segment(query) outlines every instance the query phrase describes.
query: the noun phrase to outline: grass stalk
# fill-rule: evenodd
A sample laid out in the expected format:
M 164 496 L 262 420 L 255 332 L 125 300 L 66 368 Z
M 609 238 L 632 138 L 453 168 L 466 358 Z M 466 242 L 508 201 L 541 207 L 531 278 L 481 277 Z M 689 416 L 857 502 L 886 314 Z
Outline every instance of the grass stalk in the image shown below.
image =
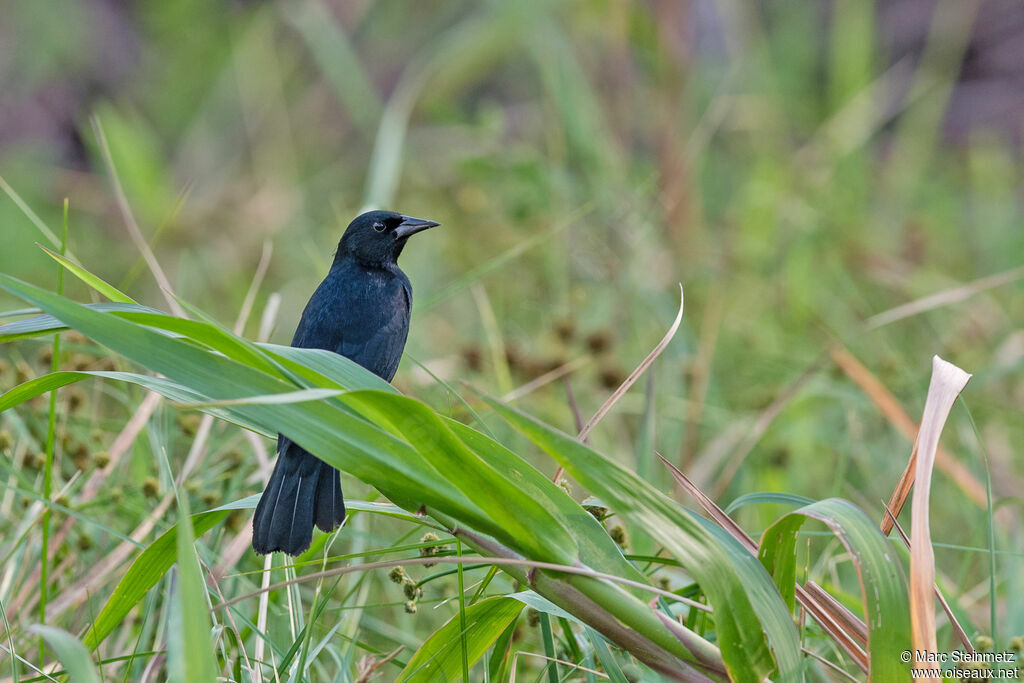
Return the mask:
M 49 505 L 52 492 L 53 469 L 55 450 L 57 389 L 50 392 L 43 484 L 44 511 L 41 522 L 42 530 L 42 543 L 40 563 L 40 585 L 39 618 L 41 624 L 46 624 L 46 610 L 48 599 L 48 568 L 51 513 Z M 63 206 L 63 215 L 60 253 L 63 257 L 66 251 L 68 220 L 68 201 L 66 197 Z M 60 338 L 59 333 L 54 335 L 52 350 L 51 371 L 55 373 L 59 370 Z M 58 270 L 57 293 L 63 295 L 64 267 L 60 266 Z M 45 642 L 41 635 L 40 640 L 40 666 L 44 664 Z
M 457 563 L 457 576 L 459 599 L 460 646 L 461 650 L 463 673 L 463 680 L 468 681 L 469 677 L 468 648 L 466 640 L 466 632 L 467 628 L 465 612 L 466 613 L 464 578 L 464 566 L 462 562 Z M 462 540 L 456 537 L 456 556 L 462 558 Z
M 989 463 L 989 458 L 985 452 L 982 439 L 972 414 L 962 397 L 959 401 L 966 413 L 980 452 L 982 464 L 985 469 L 987 540 L 989 594 L 990 606 L 989 611 L 990 625 L 990 636 L 995 644 L 994 648 L 998 649 L 997 620 L 998 611 L 997 598 L 997 578 L 995 524 L 995 519 L 993 505 L 991 469 Z
M 542 638 L 545 654 L 549 661 L 546 667 L 547 677 L 549 683 L 558 683 L 559 679 L 556 660 L 556 654 L 552 629 L 549 615 L 545 613 L 540 613 L 540 623 Z

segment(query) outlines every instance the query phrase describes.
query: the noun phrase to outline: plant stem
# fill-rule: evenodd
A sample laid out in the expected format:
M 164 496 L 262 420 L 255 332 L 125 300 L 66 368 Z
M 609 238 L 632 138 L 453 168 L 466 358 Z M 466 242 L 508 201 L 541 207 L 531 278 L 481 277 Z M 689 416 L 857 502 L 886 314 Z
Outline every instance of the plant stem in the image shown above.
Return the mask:
M 42 519 L 42 547 L 41 551 L 39 617 L 40 623 L 45 625 L 47 604 L 49 539 L 51 515 L 50 502 L 52 491 L 52 478 L 55 448 L 55 433 L 57 388 L 50 392 L 43 486 L 44 509 Z M 66 250 L 68 219 L 68 198 L 64 199 L 63 210 L 62 232 L 60 248 L 61 256 L 65 255 Z M 51 364 L 51 371 L 55 373 L 59 370 L 60 338 L 59 333 L 54 335 Z M 64 268 L 59 265 L 57 291 L 58 295 L 62 295 Z M 40 637 L 40 666 L 44 665 L 45 643 Z
M 459 599 L 460 643 L 462 657 L 463 677 L 463 681 L 469 681 L 469 675 L 468 652 L 466 638 L 466 631 L 467 627 L 466 623 L 465 614 L 466 607 L 465 603 L 464 580 L 463 572 L 464 568 L 463 563 L 458 563 L 457 568 Z M 458 557 L 462 557 L 462 545 L 461 540 L 456 536 L 456 553 Z

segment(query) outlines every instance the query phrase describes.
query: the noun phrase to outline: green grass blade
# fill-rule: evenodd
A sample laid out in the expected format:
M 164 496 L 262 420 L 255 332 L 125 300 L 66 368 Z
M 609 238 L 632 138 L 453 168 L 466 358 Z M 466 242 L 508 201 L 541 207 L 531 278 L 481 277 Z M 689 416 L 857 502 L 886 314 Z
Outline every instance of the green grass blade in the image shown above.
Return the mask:
M 182 336 L 244 363 L 249 366 L 275 377 L 283 376 L 280 368 L 259 349 L 255 344 L 236 335 L 224 328 L 218 327 L 209 323 L 170 315 L 161 312 L 157 314 L 139 311 L 125 313 L 123 317 L 136 323 Z
M 35 337 L 49 333 L 63 331 L 69 327 L 49 314 L 9 323 L 0 326 L 0 343 Z M 159 310 L 136 304 L 127 304 L 116 302 L 97 303 L 83 304 L 89 308 L 100 312 L 121 313 L 141 312 L 161 314 Z
M 465 586 L 464 581 L 464 568 L 462 563 L 457 564 L 457 579 L 459 598 L 459 610 L 458 610 L 460 634 L 460 647 L 462 659 L 463 676 L 464 680 L 469 680 L 469 671 L 470 667 L 468 659 L 468 649 L 466 641 L 466 631 L 467 627 L 466 618 Z M 456 538 L 457 556 L 462 557 L 462 544 L 461 539 Z
M 284 14 L 305 42 L 318 67 L 333 88 L 339 100 L 364 132 L 371 133 L 377 124 L 383 105 L 347 34 L 339 27 L 325 5 L 317 0 L 296 6 Z
M 319 386 L 323 386 L 329 382 L 342 388 L 351 390 L 364 389 L 397 392 L 392 386 L 381 378 L 367 371 L 352 360 L 338 354 L 320 349 L 308 349 L 265 343 L 261 343 L 256 345 L 276 362 L 295 373 Z
M 120 624 L 129 612 L 166 573 L 174 564 L 178 556 L 178 534 L 179 526 L 175 525 L 160 536 L 141 553 L 123 577 L 83 638 L 86 647 L 94 649 Z M 195 514 L 191 519 L 190 532 L 195 535 L 201 535 L 225 519 L 229 513 L 227 508 Z M 252 501 L 253 508 L 256 501 Z
M 499 596 L 486 599 L 468 607 L 465 612 L 465 620 L 468 625 L 465 634 L 461 634 L 459 614 L 455 615 L 428 638 L 410 660 L 398 679 L 399 683 L 423 681 L 458 681 L 462 673 L 462 655 L 460 651 L 460 635 L 464 635 L 469 666 L 474 665 L 517 617 L 523 608 L 523 603 L 515 599 Z
M 848 501 L 832 498 L 811 504 L 783 516 L 763 533 L 759 558 L 769 570 L 788 603 L 792 604 L 796 573 L 796 538 L 801 525 L 809 518 L 824 522 L 849 551 L 860 581 L 868 631 L 869 677 L 873 680 L 903 680 L 907 678 L 909 667 L 900 658 L 901 653 L 911 649 L 911 636 L 907 579 L 897 554 L 875 524 L 865 513 Z
M 584 624 L 578 618 L 570 614 L 534 591 L 522 591 L 508 595 L 505 597 L 513 598 L 538 611 L 560 619 L 567 619 L 582 625 Z
M 779 597 L 762 590 L 757 596 L 764 601 L 756 611 L 743 581 L 755 576 L 746 564 L 743 580 L 737 572 L 736 564 L 746 551 L 730 537 L 718 535 L 645 481 L 571 437 L 493 399 L 487 400 L 495 409 L 565 468 L 574 478 L 610 504 L 617 512 L 644 529 L 668 550 L 699 583 L 714 609 L 716 629 L 723 659 L 732 677 L 738 680 L 761 680 L 777 667 L 763 629 L 767 629 L 782 672 L 788 671 L 799 659 L 799 641 L 791 620 L 773 619 L 770 623 L 763 621 L 758 613 L 789 614 Z M 771 584 L 769 578 L 761 571 L 759 585 Z M 724 550 L 733 545 L 732 552 Z
M 590 513 L 585 510 L 563 489 L 546 476 L 515 453 L 476 430 L 453 419 L 443 418 L 445 423 L 467 447 L 497 470 L 514 476 L 515 485 L 525 494 L 545 507 L 571 534 L 575 541 L 580 562 L 598 571 L 616 575 L 636 581 L 646 582 L 647 578 L 631 563 L 624 558 L 620 549 L 610 537 L 604 527 Z M 647 595 L 637 591 L 636 596 L 646 599 Z
M 269 430 L 293 435 L 305 449 L 318 453 L 330 465 L 348 472 L 381 490 L 389 499 L 408 510 L 417 510 L 424 505 L 444 511 L 465 523 L 483 530 L 501 529 L 500 521 L 489 518 L 440 472 L 408 444 L 356 416 L 335 400 L 296 404 L 227 406 L 219 409 L 239 419 L 267 426 Z M 4 274 L 0 274 L 0 287 L 17 295 L 73 326 L 85 335 L 210 400 L 218 400 L 290 391 L 295 386 L 228 356 L 234 352 L 249 354 L 237 346 L 228 345 L 222 353 L 214 353 L 182 339 L 174 338 L 111 314 L 96 312 Z
M 212 683 L 217 680 L 218 668 L 213 646 L 211 642 L 211 620 L 206 591 L 195 546 L 195 537 L 187 500 L 184 496 L 178 496 L 178 506 L 180 522 L 177 526 L 176 543 L 176 562 L 178 569 L 178 579 L 174 592 L 168 641 L 168 680 L 191 683 Z
M 493 646 L 492 653 L 488 662 L 488 680 L 498 682 L 503 681 L 506 676 L 506 671 L 510 660 L 512 639 L 515 633 L 516 627 L 516 620 L 513 620 L 496 640 Z
M 812 499 L 792 494 L 772 492 L 755 492 L 740 496 L 731 502 L 725 509 L 725 514 L 730 514 L 741 507 L 748 505 L 766 503 L 771 503 L 798 507 L 810 504 L 816 502 Z
M 0 187 L 17 206 L 21 211 L 33 224 L 48 241 L 56 247 L 61 247 L 61 240 L 29 206 L 1 175 L 0 178 Z
M 522 478 L 518 471 L 504 472 L 491 466 L 466 447 L 435 413 L 418 401 L 391 393 L 361 391 L 347 393 L 340 399 L 409 443 L 441 472 L 489 517 L 485 531 L 511 547 L 521 549 L 529 557 L 548 562 L 571 564 L 577 560 L 576 542 L 561 523 L 543 506 L 518 486 L 518 480 Z M 508 515 L 509 508 L 516 510 L 516 514 Z M 529 466 L 523 461 L 522 468 Z
M 60 628 L 42 625 L 34 625 L 29 627 L 30 631 L 41 636 L 56 653 L 70 680 L 76 683 L 101 683 L 101 678 L 87 648 L 76 637 Z
M 8 653 L 11 657 L 11 679 L 12 683 L 20 683 L 20 678 L 18 673 L 17 658 L 11 626 L 6 613 L 6 609 L 2 598 L 0 598 L 0 619 L 3 623 L 7 638 L 7 643 Z
M 17 386 L 0 396 L 0 412 L 21 404 L 56 387 L 63 386 L 92 377 L 128 382 L 156 392 L 176 403 L 188 405 L 205 405 L 202 410 L 216 417 L 269 437 L 275 437 L 277 432 L 271 427 L 214 404 L 210 405 L 204 396 L 187 387 L 166 378 L 134 373 L 111 371 L 64 371 L 41 376 Z
M 554 660 L 557 658 L 557 652 L 555 648 L 550 616 L 544 613 L 540 613 L 540 618 L 541 638 L 545 654 L 549 659 L 545 667 L 549 683 L 559 683 L 558 670 L 557 665 Z
M 316 401 L 341 395 L 345 392 L 339 389 L 311 388 L 276 394 L 263 394 L 256 396 L 244 397 L 214 401 L 201 401 L 187 404 L 191 407 L 198 408 L 210 408 L 237 405 L 267 405 L 293 403 L 300 403 L 310 401 Z
M 50 391 L 43 482 L 43 497 L 47 504 L 51 500 L 55 449 L 55 438 L 57 390 Z M 44 509 L 41 526 L 42 530 L 40 561 L 40 580 L 39 619 L 42 624 L 46 624 L 46 610 L 48 601 L 49 540 L 51 520 L 51 508 L 47 505 Z M 52 344 L 51 372 L 58 371 L 60 360 L 60 335 L 55 333 Z M 66 252 L 68 220 L 68 200 L 64 199 L 62 231 L 60 247 L 62 253 Z M 63 268 L 58 273 L 57 295 L 63 295 Z M 45 653 L 42 639 L 40 645 L 40 660 L 42 664 Z
M 39 247 L 66 269 L 86 284 L 113 302 L 133 304 L 138 304 L 133 299 L 105 281 L 64 256 L 44 246 L 37 243 Z
M 593 648 L 598 660 L 604 669 L 606 674 L 613 683 L 628 683 L 628 680 L 608 646 L 604 638 L 598 633 L 592 629 L 586 627 L 585 632 Z

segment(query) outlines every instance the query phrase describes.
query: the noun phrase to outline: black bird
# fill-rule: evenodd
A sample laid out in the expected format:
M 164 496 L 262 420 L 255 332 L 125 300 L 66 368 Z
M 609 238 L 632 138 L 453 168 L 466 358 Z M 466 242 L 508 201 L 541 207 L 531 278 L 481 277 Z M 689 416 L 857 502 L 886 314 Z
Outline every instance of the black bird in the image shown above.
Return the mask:
M 388 211 L 371 211 L 356 217 L 348 226 L 339 243 L 331 269 L 306 305 L 291 345 L 295 347 L 327 349 L 347 357 L 389 382 L 396 372 L 407 338 L 412 297 L 411 283 L 396 263 L 410 236 L 440 224 Z M 339 472 L 293 442 L 285 434 L 278 434 L 278 461 L 257 507 L 253 520 L 253 549 L 261 555 L 280 550 L 294 556 L 304 552 L 311 544 L 313 524 L 324 531 L 332 531 L 345 519 L 345 510 Z

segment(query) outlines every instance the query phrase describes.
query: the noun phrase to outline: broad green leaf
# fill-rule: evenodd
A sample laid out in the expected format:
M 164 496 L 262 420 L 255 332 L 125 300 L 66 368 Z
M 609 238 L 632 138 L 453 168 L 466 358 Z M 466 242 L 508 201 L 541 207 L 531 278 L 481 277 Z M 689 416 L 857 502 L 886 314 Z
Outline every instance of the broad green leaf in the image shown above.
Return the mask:
M 0 343 L 8 342 L 66 330 L 68 326 L 51 315 L 42 315 L 8 323 L 0 326 Z M 116 303 L 99 303 L 83 304 L 88 308 L 96 311 L 120 314 L 129 314 L 135 312 L 142 312 L 160 314 L 158 310 L 136 304 Z
M 92 377 L 111 379 L 135 384 L 160 394 L 172 401 L 182 404 L 202 404 L 205 399 L 202 395 L 180 384 L 162 377 L 133 373 L 110 371 L 62 371 L 41 376 L 17 386 L 0 396 L 0 413 L 8 409 L 56 388 Z M 219 418 L 270 437 L 276 436 L 276 432 L 271 428 L 228 411 L 215 405 L 208 405 L 201 410 Z
M 205 583 L 202 577 L 199 560 L 196 550 L 191 516 L 188 509 L 187 498 L 178 496 L 179 523 L 176 537 L 178 578 L 172 594 L 171 616 L 168 631 L 168 679 L 180 683 L 215 683 L 218 675 L 218 667 L 211 636 L 212 626 Z
M 196 514 L 198 515 L 221 511 L 228 511 L 246 509 L 255 509 L 262 494 L 254 494 L 249 496 L 227 503 L 215 508 Z M 195 520 L 193 520 L 193 527 L 196 528 Z M 355 502 L 363 502 L 361 501 L 352 501 Z
M 541 639 L 544 649 L 544 655 L 547 657 L 548 661 L 545 667 L 547 673 L 548 683 L 559 683 L 559 678 L 557 664 L 558 653 L 555 648 L 551 624 L 550 616 L 542 612 L 539 616 L 539 622 L 541 633 Z
M 173 316 L 161 311 L 134 303 L 114 302 L 115 303 L 85 304 L 88 308 L 98 311 L 113 313 L 125 319 L 166 332 L 173 336 L 184 337 L 235 358 L 247 361 L 251 365 L 277 377 L 282 374 L 280 366 L 255 344 L 211 323 Z M 66 330 L 69 326 L 53 315 L 44 315 L 0 325 L 0 343 Z
M 601 555 L 601 542 L 591 539 L 598 527 L 577 504 L 550 492 L 550 485 L 534 481 L 543 476 L 495 445 L 490 448 L 468 447 L 466 443 L 483 436 L 448 425 L 417 401 L 396 395 L 390 388 L 386 391 L 359 392 L 306 403 L 224 405 L 215 409 L 232 421 L 257 425 L 265 433 L 284 433 L 331 465 L 364 480 L 406 511 L 415 512 L 425 506 L 437 515 L 543 559 L 579 561 L 575 558 L 575 537 L 595 556 Z M 169 316 L 145 314 L 145 323 L 93 310 L 0 273 L 0 286 L 75 328 L 93 340 L 166 377 L 165 391 L 189 392 L 188 398 L 205 402 L 287 392 L 322 378 L 294 372 L 282 361 L 272 351 L 230 338 L 200 321 L 189 321 L 191 328 L 181 333 L 225 338 L 215 351 L 149 326 L 181 324 Z M 617 618 L 680 660 L 693 658 L 643 602 L 628 591 L 592 577 L 570 577 L 574 588 L 607 601 L 603 605 Z M 521 504 L 503 505 L 486 486 L 470 488 L 469 481 L 516 490 L 509 477 L 531 487 Z M 253 348 L 277 369 L 283 368 L 291 381 L 254 367 Z M 366 383 L 378 381 L 369 372 L 354 365 L 336 367 Z M 524 520 L 543 520 L 540 526 L 508 522 L 511 507 L 527 511 Z M 616 567 L 625 561 L 617 547 L 605 554 Z M 370 408 L 374 401 L 386 406 L 387 421 Z M 395 410 L 408 410 L 410 417 L 400 417 L 401 426 L 391 422 Z M 354 405 L 351 396 L 358 394 L 365 398 L 363 405 Z M 414 437 L 425 430 L 430 438 L 417 443 Z M 479 449 L 490 453 L 486 457 L 475 453 Z M 333 377 L 326 384 L 340 386 Z M 563 599 L 559 606 L 572 609 Z M 541 590 L 551 600 L 556 596 Z
M 726 514 L 730 514 L 741 507 L 748 505 L 765 503 L 786 505 L 795 507 L 807 505 L 816 502 L 812 499 L 792 494 L 772 492 L 755 492 L 740 496 L 731 502 L 724 510 Z
M 130 611 L 174 564 L 177 558 L 177 547 L 178 525 L 175 525 L 160 536 L 141 553 L 125 574 L 83 638 L 86 647 L 94 649 L 119 625 Z M 229 513 L 226 508 L 196 514 L 191 518 L 194 534 L 201 535 L 226 518 Z
M 501 528 L 500 521 L 493 521 L 471 502 L 411 446 L 355 415 L 335 399 L 297 404 L 229 406 L 217 409 L 252 423 L 263 425 L 270 431 L 285 433 L 307 450 L 319 454 L 325 462 L 378 488 L 391 500 L 407 510 L 417 510 L 424 505 L 440 510 L 471 526 L 484 530 Z M 1 273 L 0 286 L 73 326 L 87 336 L 202 396 L 208 401 L 291 391 L 295 385 L 255 369 L 223 353 L 214 353 L 181 339 L 174 338 L 111 314 L 98 312 Z
M 461 641 L 466 643 L 469 665 L 473 666 L 502 633 L 516 618 L 523 608 L 523 603 L 510 597 L 495 596 L 481 601 L 467 608 L 465 612 L 466 631 L 464 639 L 460 638 L 460 622 L 458 613 L 431 635 L 409 661 L 397 680 L 399 683 L 423 681 L 458 681 L 462 675 L 462 664 Z
M 506 597 L 515 599 L 532 608 L 555 617 L 568 619 L 581 625 L 585 625 L 578 618 L 570 614 L 534 591 L 522 591 L 507 595 Z
M 76 683 L 100 683 L 101 678 L 88 650 L 75 636 L 59 628 L 43 625 L 32 625 L 28 630 L 41 636 L 56 653 L 70 680 Z
M 410 444 L 441 472 L 447 474 L 450 480 L 492 520 L 486 527 L 487 532 L 514 548 L 525 551 L 528 557 L 549 562 L 570 564 L 578 560 L 575 540 L 552 514 L 517 485 L 522 478 L 521 470 L 530 466 L 520 460 L 519 468 L 502 472 L 485 462 L 463 444 L 435 413 L 423 404 L 410 398 L 387 392 L 357 391 L 345 394 L 341 400 L 390 430 Z
M 759 558 L 772 574 L 781 592 L 792 606 L 796 569 L 796 537 L 802 525 L 809 517 L 824 522 L 837 537 L 849 553 L 860 580 L 868 630 L 869 676 L 871 680 L 885 681 L 906 680 L 910 669 L 900 658 L 901 653 L 911 649 L 910 613 L 906 577 L 898 555 L 876 525 L 865 513 L 848 501 L 832 498 L 808 505 L 783 516 L 764 532 L 760 545 Z
M 582 621 L 559 607 L 534 591 L 522 591 L 505 596 L 520 601 L 538 611 L 557 618 L 571 621 L 584 627 L 586 636 L 592 647 L 597 653 L 606 673 L 611 680 L 627 683 L 627 679 L 622 673 L 617 661 L 612 657 L 605 638 Z
M 511 652 L 511 643 L 516 630 L 516 625 L 513 620 L 506 628 L 496 640 L 493 646 L 491 655 L 488 662 L 487 669 L 489 680 L 496 681 L 504 681 L 506 678 L 506 671 L 509 664 Z
M 17 309 L 1 312 L 0 313 L 0 318 L 17 317 L 27 315 L 41 315 L 41 310 L 36 307 L 24 307 L 26 308 Z
M 721 655 L 733 680 L 760 681 L 778 666 L 781 677 L 800 665 L 799 638 L 785 605 L 776 590 L 759 590 L 756 610 L 744 581 L 756 580 L 760 586 L 771 587 L 770 578 L 762 571 L 756 575 L 744 557 L 757 561 L 730 536 L 713 532 L 693 515 L 640 478 L 571 437 L 495 400 L 487 399 L 494 408 L 559 463 L 578 481 L 610 504 L 615 511 L 644 529 L 670 552 L 700 585 L 712 606 Z M 775 615 L 765 621 L 758 613 Z M 743 563 L 742 579 L 736 563 Z
M 187 319 L 160 312 L 154 313 L 139 311 L 124 313 L 124 318 L 140 324 L 181 335 L 192 341 L 197 342 L 242 362 L 249 366 L 276 377 L 281 377 L 281 369 L 251 342 L 233 334 L 229 331 L 206 322 Z
M 744 588 L 765 633 L 777 664 L 777 672 L 771 677 L 775 681 L 791 683 L 802 680 L 803 663 L 798 634 L 795 629 L 793 620 L 784 602 L 780 600 L 780 593 L 755 556 L 739 543 L 724 529 L 715 523 L 702 517 L 694 517 L 717 541 L 721 549 L 730 559 L 740 584 Z
M 445 422 L 465 444 L 498 471 L 514 473 L 516 486 L 547 508 L 575 538 L 581 563 L 590 569 L 648 584 L 648 578 L 625 558 L 604 527 L 561 488 L 535 468 L 508 449 L 468 426 L 445 417 Z M 575 576 L 567 579 L 585 592 L 600 589 L 607 598 L 601 605 L 630 626 L 680 659 L 713 662 L 712 667 L 721 668 L 721 654 L 715 647 L 695 634 L 691 642 L 700 645 L 691 652 L 673 635 L 667 632 L 648 606 L 650 594 L 638 588 L 605 585 L 597 579 Z M 774 590 L 767 577 L 763 577 L 768 588 Z
M 570 533 L 575 540 L 580 562 L 597 571 L 612 574 L 643 583 L 648 583 L 648 578 L 623 556 L 621 549 L 611 538 L 604 526 L 571 497 L 565 490 L 515 453 L 476 430 L 453 419 L 443 418 L 444 422 L 466 446 L 500 472 L 506 472 L 520 490 L 549 510 Z M 649 598 L 649 594 L 636 589 L 633 593 L 645 601 Z
M 436 523 L 432 522 L 427 518 L 421 515 L 409 512 L 395 505 L 389 503 L 373 502 L 345 499 L 346 510 L 350 512 L 359 511 L 382 515 L 396 518 L 416 524 L 426 524 L 436 527 Z M 258 500 L 259 495 L 255 496 Z
M 91 273 L 81 266 L 62 255 L 57 253 L 46 247 L 36 244 L 61 265 L 85 283 L 104 296 L 114 302 L 137 304 L 133 299 L 99 277 Z
M 266 405 L 292 403 L 299 403 L 320 400 L 341 395 L 345 392 L 339 389 L 311 388 L 276 394 L 268 394 L 215 401 L 203 401 L 184 403 L 187 407 L 200 408 L 211 408 L 238 405 Z
M 368 389 L 398 393 L 390 384 L 344 356 L 326 350 L 298 348 L 267 343 L 260 343 L 256 345 L 285 367 L 320 386 L 324 386 L 325 380 L 342 388 L 351 390 Z
M 588 640 L 594 649 L 596 655 L 612 683 L 628 683 L 628 680 L 622 670 L 618 662 L 602 636 L 591 628 L 587 627 L 585 631 Z

